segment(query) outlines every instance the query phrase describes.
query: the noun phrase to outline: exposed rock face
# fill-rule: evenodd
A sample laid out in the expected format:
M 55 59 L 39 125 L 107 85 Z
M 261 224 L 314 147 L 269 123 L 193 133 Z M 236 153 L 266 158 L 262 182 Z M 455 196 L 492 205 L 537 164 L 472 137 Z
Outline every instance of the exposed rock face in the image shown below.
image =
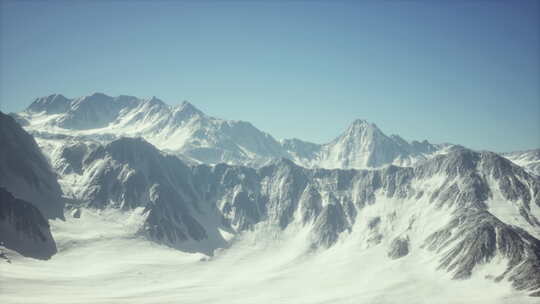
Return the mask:
M 93 149 L 84 158 L 76 198 L 94 208 L 114 207 L 128 210 L 143 207 L 147 215 L 142 233 L 151 239 L 180 249 L 200 251 L 211 254 L 213 250 L 227 245 L 219 231 L 224 230 L 234 234 L 253 229 L 258 225 L 271 225 L 283 230 L 293 226 L 308 229 L 312 248 L 324 248 L 331 247 L 357 230 L 365 247 L 385 245 L 390 259 L 402 258 L 415 250 L 428 250 L 440 256 L 440 267 L 453 273 L 455 278 L 465 278 L 471 275 L 477 265 L 491 262 L 495 256 L 508 260 L 508 268 L 497 278 L 511 280 L 516 288 L 531 290 L 540 287 L 535 278 L 539 275 L 538 237 L 540 230 L 537 211 L 540 207 L 540 180 L 497 154 L 487 152 L 479 153 L 465 149 L 433 158 L 414 168 L 390 166 L 380 170 L 334 170 L 301 168 L 288 159 L 280 159 L 258 169 L 221 164 L 214 166 L 200 165 L 188 167 L 175 157 L 160 152 L 142 139 L 125 138 Z M 501 220 L 495 207 L 516 209 L 519 218 L 510 225 Z M 201 248 L 183 248 L 189 242 L 201 244 Z M 437 214 L 446 214 L 441 221 L 431 217 Z M 431 226 L 429 234 L 420 233 Z
M 314 227 L 312 235 L 313 236 L 314 244 L 321 245 L 325 247 L 329 247 L 335 243 L 338 239 L 340 233 L 346 230 L 348 226 L 348 224 L 345 219 L 345 215 L 342 208 L 340 204 L 334 204 L 325 206 L 320 214 L 317 218 Z
M 504 257 L 508 260 L 507 270 L 496 279 L 508 278 L 517 289 L 534 289 L 540 286 L 540 241 L 532 236 L 522 229 L 505 224 L 485 210 L 464 210 L 458 214 L 444 227 L 427 238 L 426 243 L 429 249 L 443 252 L 440 267 L 452 272 L 454 278 L 460 279 L 469 277 L 477 265 L 488 263 L 497 255 Z
M 408 238 L 395 238 L 391 243 L 388 252 L 388 256 L 392 259 L 397 259 L 406 256 L 409 252 L 409 242 Z
M 63 206 L 62 193 L 55 174 L 51 169 L 50 166 L 38 147 L 32 136 L 27 133 L 17 124 L 13 118 L 0 112 L 0 142 L 3 146 L 0 150 L 0 186 L 5 188 L 16 197 L 31 203 L 35 205 L 43 214 L 47 218 L 63 218 Z
M 15 198 L 5 189 L 0 187 L 0 243 L 7 248 L 14 250 L 24 256 L 40 259 L 48 259 L 57 252 L 56 245 L 52 237 L 47 220 L 43 216 L 39 210 L 31 204 L 25 201 Z

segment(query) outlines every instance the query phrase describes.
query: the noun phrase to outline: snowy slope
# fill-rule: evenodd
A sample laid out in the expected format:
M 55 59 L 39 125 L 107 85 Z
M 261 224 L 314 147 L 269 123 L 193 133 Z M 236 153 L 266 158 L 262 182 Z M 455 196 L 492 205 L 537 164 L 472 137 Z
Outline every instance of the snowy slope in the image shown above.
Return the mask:
M 79 168 L 64 176 L 72 181 L 72 198 L 82 208 L 93 210 L 119 209 L 127 212 L 140 211 L 141 226 L 132 234 L 188 252 L 197 252 L 212 256 L 222 248 L 234 248 L 236 239 L 259 229 L 265 231 L 259 238 L 279 238 L 290 229 L 298 231 L 303 246 L 308 251 L 326 251 L 341 243 L 354 243 L 358 250 L 383 250 L 389 261 L 417 253 L 438 260 L 436 268 L 447 270 L 453 278 L 469 278 L 485 265 L 500 264 L 492 274 L 493 279 L 511 282 L 515 288 L 532 292 L 540 288 L 540 272 L 537 266 L 540 260 L 540 180 L 497 154 L 487 152 L 479 153 L 464 149 L 434 157 L 413 168 L 391 166 L 378 170 L 335 170 L 303 168 L 286 159 L 276 160 L 258 169 L 222 164 L 214 166 L 202 165 L 188 167 L 175 157 L 165 154 L 143 140 L 123 138 L 102 146 L 85 148 L 82 157 L 71 157 L 72 153 L 61 153 L 68 156 L 58 160 L 63 167 Z
M 171 302 L 294 303 L 431 303 L 438 298 L 440 303 L 534 303 L 540 293 L 540 178 L 503 157 L 491 152 L 475 152 L 456 145 L 434 145 L 427 142 L 408 142 L 396 135 L 387 136 L 375 125 L 359 119 L 334 141 L 320 145 L 293 139 L 279 142 L 247 123 L 221 120 L 206 115 L 187 102 L 173 108 L 154 98 L 143 100 L 130 96 L 111 97 L 99 93 L 71 100 L 58 95 L 38 99 L 24 112 L 13 116 L 33 135 L 59 177 L 59 185 L 70 201 L 67 221 L 52 221 L 52 229 L 59 251 L 49 262 L 34 261 L 8 251 L 12 264 L 0 263 L 1 302 L 110 303 L 167 303 Z M 77 297 L 65 298 L 66 285 Z M 105 293 L 97 291 L 107 281 Z
M 485 266 L 468 280 L 452 280 L 443 270 L 436 270 L 438 261 L 427 251 L 414 250 L 405 258 L 393 260 L 387 258 L 384 247 L 380 246 L 365 250 L 354 241 L 338 243 L 328 251 L 307 251 L 303 236 L 298 230 L 290 229 L 271 238 L 270 229 L 256 229 L 235 240 L 234 245 L 210 258 L 197 254 L 189 254 L 131 237 L 133 231 L 138 229 L 139 213 L 117 213 L 112 210 L 95 211 L 88 210 L 78 219 L 67 216 L 67 221 L 52 221 L 52 228 L 58 243 L 59 253 L 47 262 L 11 256 L 12 264 L 0 263 L 0 300 L 4 303 L 108 303 L 296 303 L 443 303 L 447 304 L 468 303 L 474 304 L 501 303 L 531 304 L 539 301 L 512 288 L 508 281 L 496 282 L 483 278 L 497 272 L 498 263 L 490 267 Z M 362 236 L 354 232 L 349 237 L 352 241 Z
M 50 138 L 59 135 L 97 140 L 103 143 L 123 136 L 141 137 L 162 150 L 172 152 L 193 163 L 219 163 L 238 164 L 259 167 L 267 163 L 272 159 L 286 157 L 305 167 L 342 168 L 375 168 L 390 164 L 409 166 L 438 154 L 447 152 L 458 147 L 451 145 L 433 145 L 426 141 L 420 142 L 414 141 L 410 143 L 395 135 L 387 136 L 374 124 L 361 120 L 354 121 L 343 134 L 330 143 L 321 145 L 294 139 L 278 141 L 268 134 L 260 131 L 248 122 L 223 120 L 206 115 L 186 101 L 179 106 L 171 107 L 155 97 L 146 100 L 128 96 L 110 97 L 99 92 L 92 95 L 73 99 L 69 99 L 57 94 L 36 99 L 25 111 L 15 116 L 36 138 Z
M 532 150 L 524 151 L 519 151 L 507 153 L 503 153 L 502 155 L 516 164 L 524 168 L 531 173 L 535 174 L 540 176 L 540 149 L 536 149 Z
M 280 144 L 268 134 L 260 131 L 248 122 L 223 120 L 207 116 L 188 102 L 183 102 L 180 106 L 171 107 L 155 97 L 148 99 L 140 99 L 128 96 L 110 97 L 100 93 L 96 93 L 92 95 L 74 99 L 67 99 L 60 94 L 36 99 L 26 110 L 18 115 L 21 121 L 26 121 L 25 127 L 36 136 L 58 135 L 81 136 L 103 141 L 124 136 L 140 136 L 161 149 L 183 155 L 187 158 L 206 163 L 252 163 L 256 164 L 269 158 L 285 156 Z M 49 100 L 61 100 L 61 108 Z M 47 109 L 54 106 L 54 110 Z

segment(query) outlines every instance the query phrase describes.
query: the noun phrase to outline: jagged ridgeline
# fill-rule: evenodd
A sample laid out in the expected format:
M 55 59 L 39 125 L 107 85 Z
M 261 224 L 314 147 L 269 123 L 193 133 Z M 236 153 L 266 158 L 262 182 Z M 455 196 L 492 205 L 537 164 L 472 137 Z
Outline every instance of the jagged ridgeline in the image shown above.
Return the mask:
M 82 136 L 103 142 L 123 136 L 140 136 L 161 150 L 171 152 L 189 162 L 210 164 L 225 163 L 255 167 L 259 167 L 276 158 L 287 158 L 305 167 L 344 168 L 373 168 L 388 164 L 409 165 L 429 158 L 438 153 L 445 153 L 459 147 L 451 144 L 432 144 L 426 141 L 416 141 L 408 142 L 396 135 L 386 136 L 375 124 L 362 120 L 355 120 L 345 132 L 334 140 L 326 144 L 315 144 L 296 139 L 277 140 L 270 135 L 257 129 L 250 122 L 226 120 L 208 116 L 187 101 L 177 106 L 170 106 L 157 98 L 142 99 L 131 96 L 111 97 L 101 93 L 96 93 L 89 96 L 71 99 L 58 94 L 38 98 L 24 111 L 16 115 L 17 120 L 31 133 L 41 138 Z
M 29 256 L 46 258 L 57 252 L 46 219 L 62 218 L 65 210 L 70 212 L 69 221 L 84 220 L 86 210 L 106 213 L 110 209 L 121 213 L 142 215 L 134 232 L 129 231 L 130 237 L 153 242 L 187 252 L 213 256 L 218 249 L 233 247 L 244 236 L 253 234 L 259 240 L 292 233 L 301 237 L 305 255 L 321 254 L 345 245 L 359 251 L 382 250 L 387 261 L 408 263 L 420 253 L 436 261 L 433 271 L 458 279 L 470 278 L 489 265 L 498 265 L 488 279 L 509 282 L 516 288 L 534 296 L 540 296 L 540 181 L 538 175 L 538 155 L 536 151 L 517 152 L 501 155 L 489 152 L 476 152 L 457 145 L 413 141 L 409 142 L 396 135 L 386 136 L 375 124 L 362 120 L 355 120 L 344 133 L 329 143 L 320 145 L 296 139 L 277 140 L 246 122 L 224 120 L 208 116 L 187 102 L 172 107 L 156 98 L 142 99 L 130 96 L 112 97 L 97 93 L 71 100 L 58 94 L 36 99 L 26 110 L 11 117 L 2 114 L 0 136 L 6 147 L 0 150 L 0 186 L 2 190 L 1 220 L 4 245 Z M 64 211 L 64 198 L 70 202 Z
M 339 242 L 358 242 L 360 247 L 385 246 L 389 259 L 405 258 L 412 251 L 424 250 L 438 256 L 440 268 L 450 271 L 455 279 L 468 278 L 479 265 L 490 263 L 495 257 L 507 260 L 507 266 L 494 280 L 511 280 L 516 288 L 534 291 L 540 288 L 540 247 L 539 236 L 540 184 L 538 178 L 495 153 L 485 152 L 479 153 L 465 149 L 435 157 L 414 168 L 390 166 L 379 170 L 335 170 L 303 168 L 286 159 L 280 159 L 258 169 L 220 164 L 215 166 L 201 165 L 189 167 L 176 157 L 163 153 L 142 139 L 124 138 L 103 146 L 87 148 L 76 158 L 60 158 L 57 163 L 58 168 L 78 168 L 81 192 L 72 193 L 76 199 L 93 208 L 115 207 L 128 210 L 142 207 L 148 215 L 139 233 L 154 241 L 187 251 L 199 251 L 211 255 L 215 249 L 227 246 L 227 241 L 221 237 L 220 231 L 238 234 L 261 225 L 270 225 L 283 230 L 291 228 L 309 230 L 310 250 L 323 250 Z M 81 149 L 80 145 L 63 147 L 61 155 L 72 155 Z M 515 210 L 515 214 L 509 215 L 507 210 Z

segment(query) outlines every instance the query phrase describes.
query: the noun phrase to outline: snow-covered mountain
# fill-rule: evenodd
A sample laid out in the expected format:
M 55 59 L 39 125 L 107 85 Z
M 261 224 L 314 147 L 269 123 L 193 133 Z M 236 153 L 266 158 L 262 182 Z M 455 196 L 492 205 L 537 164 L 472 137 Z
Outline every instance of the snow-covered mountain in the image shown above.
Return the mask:
M 18 116 L 22 122 L 28 122 L 25 127 L 30 131 L 37 131 L 34 135 L 58 134 L 83 136 L 103 141 L 124 136 L 140 136 L 161 149 L 183 155 L 185 159 L 205 163 L 257 163 L 271 158 L 285 156 L 279 143 L 269 135 L 260 131 L 248 122 L 223 120 L 206 115 L 186 101 L 178 106 L 169 106 L 157 98 L 141 99 L 129 96 L 110 97 L 99 92 L 88 96 L 69 100 L 61 95 L 54 95 L 36 99 L 27 109 Z
M 500 154 L 510 160 L 516 164 L 523 167 L 529 172 L 534 174 L 540 177 L 540 149 L 532 149 L 534 150 L 520 151 Z
M 12 302 L 20 302 L 33 288 L 47 291 L 49 301 L 57 302 L 64 290 L 63 283 L 73 281 L 80 288 L 81 302 L 114 302 L 138 298 L 145 302 L 176 302 L 180 294 L 196 302 L 218 302 L 223 294 L 251 303 L 262 302 L 244 289 L 262 289 L 292 295 L 291 302 L 310 302 L 304 295 L 317 289 L 328 302 L 401 302 L 402 297 L 422 289 L 453 294 L 444 288 L 460 279 L 469 279 L 458 290 L 467 290 L 461 302 L 471 302 L 479 293 L 475 286 L 492 286 L 481 299 L 531 302 L 524 295 L 540 296 L 540 178 L 528 165 L 535 162 L 537 153 L 501 155 L 489 152 L 476 152 L 457 145 L 408 142 L 396 135 L 387 136 L 373 123 L 358 119 L 339 137 L 327 144 L 315 144 L 296 139 L 277 140 L 246 122 L 220 120 L 206 115 L 187 102 L 172 108 L 156 98 L 143 99 L 127 96 L 111 97 L 99 93 L 71 100 L 58 94 L 36 99 L 27 110 L 4 120 L 0 134 L 12 151 L 24 147 L 16 156 L 5 157 L 0 164 L 4 178 L 24 172 L 40 172 L 36 181 L 47 175 L 54 182 L 55 197 L 63 194 L 69 202 L 66 221 L 51 220 L 52 234 L 57 241 L 58 254 L 46 265 L 15 258 L 13 265 L 0 264 L 0 285 L 14 284 L 2 293 Z M 113 282 L 115 295 L 97 299 L 93 286 L 102 281 Z M 47 235 L 43 221 L 36 217 L 21 217 L 35 212 L 19 212 L 17 218 Z M 85 268 L 78 278 L 57 268 Z M 144 292 L 126 295 L 133 285 L 122 285 L 126 280 L 141 287 Z M 42 157 L 34 140 L 19 127 L 16 121 L 32 134 L 48 159 Z M 26 203 L 10 198 L 11 207 L 0 210 L 15 210 Z M 396 299 L 383 296 L 410 285 Z M 262 301 L 283 302 L 281 298 L 267 294 Z M 12 162 L 27 169 L 8 171 Z M 238 272 L 250 274 L 248 280 L 232 275 Z M 228 274 L 226 280 L 209 280 L 224 273 Z M 354 296 L 342 298 L 342 286 L 348 286 L 345 292 Z M 26 157 L 38 163 L 27 168 Z M 305 281 L 307 287 L 297 290 L 299 281 Z M 31 287 L 24 279 L 36 276 Z M 329 276 L 319 279 L 321 270 Z M 407 302 L 419 302 L 409 296 Z M 59 177 L 52 174 L 49 164 Z
M 99 93 L 88 96 L 72 99 L 57 94 L 36 99 L 26 110 L 15 116 L 22 125 L 38 138 L 49 138 L 60 135 L 73 137 L 74 136 L 106 142 L 123 136 L 142 137 L 160 149 L 177 154 L 187 162 L 212 164 L 224 163 L 259 167 L 276 158 L 288 158 L 303 166 L 329 168 L 375 168 L 390 164 L 411 165 L 441 153 L 445 153 L 458 147 L 450 144 L 438 145 L 414 141 L 410 143 L 396 135 L 387 136 L 374 124 L 358 119 L 340 136 L 328 144 L 315 144 L 296 139 L 277 141 L 270 135 L 259 130 L 248 122 L 223 120 L 208 116 L 187 102 L 173 108 L 156 98 L 144 99 L 128 96 L 112 97 Z
M 63 210 L 64 204 L 62 198 L 62 193 L 55 174 L 32 136 L 27 133 L 13 118 L 0 112 L 0 142 L 2 146 L 0 150 L 0 187 L 3 187 L 17 198 L 24 200 L 33 204 L 41 211 L 46 218 L 50 218 L 63 217 Z
M 67 170 L 65 176 L 70 182 L 73 198 L 86 208 L 140 210 L 145 218 L 137 234 L 157 242 L 190 252 L 200 252 L 211 255 L 218 249 L 228 247 L 244 233 L 266 227 L 275 227 L 278 234 L 292 229 L 301 231 L 311 251 L 329 248 L 340 242 L 354 242 L 359 250 L 384 247 L 389 259 L 403 258 L 411 252 L 423 252 L 439 259 L 439 268 L 447 270 L 455 278 L 469 278 L 476 269 L 495 262 L 505 266 L 492 273 L 494 280 L 510 280 L 515 288 L 536 292 L 540 287 L 540 180 L 501 156 L 488 152 L 480 153 L 462 149 L 434 157 L 413 168 L 392 166 L 377 170 L 333 170 L 304 168 L 285 158 L 276 160 L 258 169 L 220 164 L 215 166 L 201 165 L 189 167 L 175 157 L 164 153 L 141 139 L 122 138 L 103 146 L 87 147 L 65 147 L 55 166 Z
M 373 123 L 362 120 L 355 120 L 342 135 L 327 144 L 315 146 L 297 141 L 285 141 L 284 145 L 294 161 L 303 166 L 309 167 L 336 168 L 346 169 L 353 168 L 378 168 L 390 164 L 402 166 L 410 166 L 432 157 L 437 154 L 443 153 L 462 148 L 451 144 L 434 145 L 424 140 L 423 142 L 413 141 L 409 143 L 397 135 L 387 136 Z

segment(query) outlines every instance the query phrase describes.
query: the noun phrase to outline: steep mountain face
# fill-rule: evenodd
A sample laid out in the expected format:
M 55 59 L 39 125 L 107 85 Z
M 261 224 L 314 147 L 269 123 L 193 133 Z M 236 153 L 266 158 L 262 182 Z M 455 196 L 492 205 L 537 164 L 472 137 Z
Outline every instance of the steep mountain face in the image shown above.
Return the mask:
M 362 120 L 357 120 L 339 137 L 330 143 L 322 145 L 311 143 L 296 139 L 290 139 L 279 142 L 268 134 L 260 131 L 248 122 L 223 120 L 206 115 L 189 103 L 185 102 L 178 106 L 170 107 L 155 97 L 145 100 L 129 96 L 110 97 L 100 93 L 74 99 L 68 99 L 60 95 L 53 95 L 37 99 L 23 112 L 15 116 L 36 138 L 49 138 L 60 135 L 72 137 L 83 137 L 105 143 L 123 136 L 140 136 L 160 149 L 179 155 L 182 159 L 191 163 L 205 163 L 209 164 L 224 163 L 260 167 L 276 158 L 287 158 L 303 166 L 329 168 L 375 168 L 390 164 L 409 166 L 429 158 L 439 153 L 446 153 L 457 147 L 452 145 L 433 145 L 426 141 L 409 143 L 398 136 L 387 136 L 375 125 Z
M 139 233 L 155 241 L 184 250 L 211 254 L 215 249 L 229 246 L 231 237 L 263 227 L 275 227 L 279 232 L 293 229 L 305 231 L 311 250 L 321 250 L 333 246 L 338 242 L 355 242 L 360 250 L 383 247 L 388 251 L 388 259 L 403 259 L 413 252 L 423 251 L 438 257 L 440 268 L 449 271 L 456 278 L 467 278 L 479 267 L 501 260 L 506 262 L 504 269 L 493 273 L 494 280 L 510 280 L 516 288 L 533 291 L 540 288 L 540 241 L 540 180 L 509 161 L 493 153 L 478 153 L 464 149 L 437 156 L 413 168 L 391 166 L 378 170 L 335 170 L 303 168 L 286 159 L 276 160 L 258 169 L 221 164 L 214 166 L 200 165 L 190 168 L 174 157 L 163 153 L 141 139 L 122 139 L 91 149 L 83 157 L 65 158 L 60 163 L 82 168 L 74 179 L 74 198 L 91 208 L 113 207 L 128 210 L 142 208 L 146 215 L 144 224 Z
M 2 144 L 2 149 L 0 149 L 0 186 L 3 187 L 17 198 L 29 202 L 37 207 L 43 214 L 47 218 L 63 218 L 63 206 L 62 193 L 56 177 L 32 136 L 25 132 L 21 127 L 13 118 L 0 112 L 0 141 Z
M 48 259 L 57 252 L 56 245 L 50 231 L 49 224 L 38 209 L 32 204 L 14 197 L 5 189 L 0 187 L 0 243 L 5 247 L 16 251 L 24 256 L 40 259 Z
M 59 94 L 36 99 L 27 109 L 18 116 L 26 124 L 26 128 L 36 136 L 50 136 L 50 134 L 60 134 L 70 136 L 86 136 L 103 142 L 124 136 L 140 136 L 161 149 L 183 155 L 186 159 L 206 163 L 247 163 L 258 165 L 271 158 L 285 156 L 281 145 L 269 135 L 260 131 L 248 122 L 223 120 L 207 116 L 188 102 L 183 102 L 180 106 L 171 107 L 154 97 L 146 100 L 128 96 L 111 97 L 100 93 L 96 93 L 92 95 L 74 99 L 67 99 Z
M 7 247 L 30 257 L 47 259 L 57 251 L 46 218 L 62 217 L 62 193 L 69 200 L 70 220 L 80 231 L 93 230 L 78 241 L 71 238 L 75 231 L 60 232 L 57 245 L 69 255 L 74 247 L 112 249 L 116 237 L 144 242 L 148 240 L 187 252 L 206 254 L 204 261 L 218 259 L 222 249 L 231 249 L 233 257 L 247 244 L 265 249 L 265 243 L 295 240 L 285 248 L 294 247 L 294 259 L 316 257 L 324 262 L 337 251 L 348 257 L 352 251 L 374 257 L 382 264 L 415 268 L 426 260 L 433 271 L 446 272 L 454 279 L 480 277 L 497 282 L 505 281 L 532 296 L 540 296 L 540 178 L 537 171 L 538 150 L 505 154 L 472 151 L 460 146 L 416 141 L 408 142 L 396 135 L 387 136 L 374 124 L 358 119 L 340 136 L 331 142 L 321 145 L 294 139 L 278 141 L 246 122 L 222 120 L 208 116 L 187 102 L 173 108 L 156 98 L 144 99 L 128 96 L 111 97 L 98 93 L 72 100 L 57 94 L 37 99 L 23 112 L 9 117 L 0 113 L 0 140 L 4 145 L 0 152 L 0 240 Z M 109 212 L 130 223 L 100 227 L 84 224 L 88 218 L 105 218 L 98 222 L 107 222 Z M 64 227 L 61 221 L 53 221 L 54 227 Z M 24 126 L 36 139 L 24 131 L 17 123 Z M 350 265 L 338 259 L 337 265 Z M 37 143 L 48 158 L 41 155 Z
M 209 205 L 202 203 L 200 196 L 192 182 L 191 169 L 176 157 L 162 153 L 150 144 L 139 138 L 122 138 L 103 146 L 79 143 L 61 147 L 54 165 L 65 173 L 61 183 L 67 189 L 66 193 L 74 201 L 87 207 L 101 209 L 110 207 L 125 210 L 142 209 L 145 217 L 140 233 L 157 242 L 187 251 L 198 251 L 210 254 L 216 246 L 224 246 L 225 242 L 218 231 L 219 225 L 205 225 L 205 223 L 219 223 L 221 219 L 215 215 Z
M 516 164 L 524 168 L 529 172 L 538 176 L 540 176 L 540 149 L 536 149 L 532 150 L 524 151 L 519 151 L 507 153 L 503 153 L 502 155 Z
M 410 166 L 432 157 L 438 153 L 447 153 L 460 147 L 452 145 L 433 145 L 424 140 L 422 143 L 415 141 L 409 143 L 397 135 L 387 136 L 374 124 L 363 120 L 355 120 L 343 134 L 328 144 L 321 145 L 318 151 L 307 154 L 311 157 L 293 158 L 296 162 L 304 166 L 313 167 L 350 169 L 357 168 L 376 168 L 391 164 L 402 166 Z M 295 151 L 290 149 L 291 154 L 296 155 Z

